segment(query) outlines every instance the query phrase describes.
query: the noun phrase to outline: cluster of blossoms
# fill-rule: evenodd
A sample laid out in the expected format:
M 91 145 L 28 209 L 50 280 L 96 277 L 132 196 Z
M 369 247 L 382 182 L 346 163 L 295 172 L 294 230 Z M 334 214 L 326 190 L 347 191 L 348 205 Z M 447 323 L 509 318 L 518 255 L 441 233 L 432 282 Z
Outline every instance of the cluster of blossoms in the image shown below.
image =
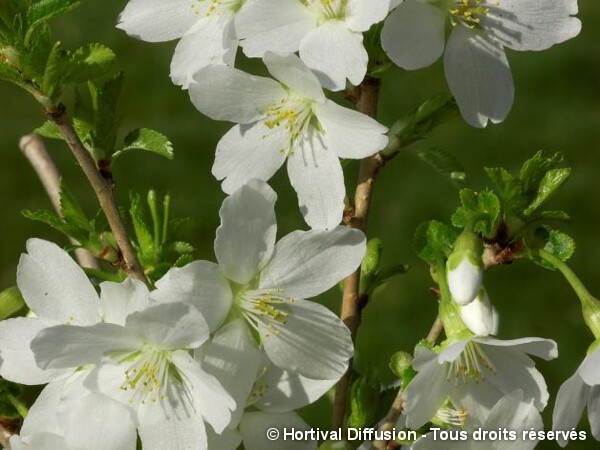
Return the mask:
M 216 0 L 130 0 L 117 25 L 134 37 L 153 42 L 179 39 L 171 67 L 171 80 L 188 91 L 195 108 L 212 119 L 236 123 L 218 143 L 212 172 L 229 196 L 222 204 L 214 247 L 217 263 L 200 260 L 170 271 L 150 288 L 136 280 L 100 283 L 98 292 L 80 267 L 62 250 L 47 241 L 31 239 L 17 269 L 18 286 L 31 312 L 30 317 L 0 321 L 0 376 L 24 385 L 46 385 L 24 422 L 20 435 L 10 438 L 13 449 L 47 450 L 136 449 L 138 435 L 145 450 L 235 450 L 242 442 L 247 450 L 316 449 L 316 443 L 267 441 L 265 430 L 272 427 L 304 429 L 307 425 L 294 411 L 319 399 L 347 372 L 354 350 L 350 331 L 332 311 L 311 300 L 358 269 L 367 249 L 364 233 L 341 225 L 346 195 L 341 159 L 364 159 L 386 149 L 388 129 L 370 117 L 329 100 L 324 90 L 339 91 L 361 83 L 370 68 L 363 33 L 381 30 L 381 46 L 393 62 L 406 70 L 418 69 L 434 63 L 443 53 L 446 78 L 466 122 L 478 128 L 504 120 L 512 106 L 514 89 L 505 50 L 542 50 L 578 35 L 577 0 Z M 539 338 L 497 340 L 498 317 L 483 286 L 482 248 L 478 237 L 467 229 L 457 240 L 442 272 L 451 297 L 441 301 L 446 340 L 435 348 L 418 347 L 412 366 L 417 373 L 405 390 L 402 426 L 417 429 L 430 422 L 468 429 L 484 427 L 542 428 L 540 414 L 550 399 L 546 384 L 530 356 L 549 360 L 558 356 L 555 342 Z M 555 411 L 555 428 L 575 426 L 587 401 L 594 437 L 600 438 L 599 352 L 595 350 L 560 390 Z M 294 231 L 276 242 L 275 192 L 266 184 L 284 163 L 309 231 Z M 253 76 L 234 67 L 239 46 L 248 58 L 261 57 L 271 77 Z M 414 449 L 451 448 L 426 436 L 412 445 Z M 518 448 L 533 448 L 530 441 Z M 446 29 L 451 29 L 445 49 Z

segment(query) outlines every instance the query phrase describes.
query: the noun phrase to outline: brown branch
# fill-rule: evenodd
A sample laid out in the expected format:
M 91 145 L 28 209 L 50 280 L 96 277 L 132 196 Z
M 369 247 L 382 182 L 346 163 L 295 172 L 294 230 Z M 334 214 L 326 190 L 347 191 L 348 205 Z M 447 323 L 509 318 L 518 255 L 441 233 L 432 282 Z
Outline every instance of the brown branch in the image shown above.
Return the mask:
M 66 113 L 63 105 L 55 111 L 48 112 L 48 117 L 56 126 L 72 152 L 94 190 L 114 236 L 123 258 L 122 268 L 133 278 L 138 279 L 151 286 L 140 265 L 119 212 L 112 190 L 112 181 L 104 178 L 98 168 L 95 161 L 84 146 L 74 129 L 72 124 Z
M 403 392 L 400 388 L 395 399 L 384 421 L 379 427 L 379 431 L 391 431 L 395 426 L 402 413 L 404 400 L 402 396 Z M 439 338 L 444 329 L 441 319 L 437 317 L 426 338 L 431 344 L 435 344 Z M 371 450 L 387 450 L 391 441 L 379 440 L 372 443 Z
M 42 139 L 38 136 L 33 134 L 22 137 L 19 144 L 20 149 L 31 165 L 38 176 L 57 214 L 61 217 L 60 196 L 60 174 L 56 166 L 48 153 Z M 75 249 L 75 256 L 80 265 L 87 268 L 98 269 L 100 268 L 97 260 L 90 252 L 82 248 Z M 79 244 L 75 239 L 69 238 L 70 242 L 75 245 Z
M 385 164 L 386 160 L 380 152 L 361 161 L 357 186 L 354 199 L 354 210 L 346 219 L 346 224 L 350 227 L 366 232 L 368 217 L 375 180 L 380 170 Z M 355 340 L 361 317 L 361 312 L 368 302 L 368 297 L 359 295 L 360 272 L 360 267 L 345 280 L 342 304 L 341 319 L 351 332 L 353 341 Z M 358 88 L 352 92 L 356 95 L 356 104 L 359 111 L 372 117 L 376 117 L 381 81 L 380 79 L 367 76 Z M 347 404 L 347 395 L 350 387 L 352 370 L 352 363 L 351 361 L 348 370 L 339 382 L 336 389 L 333 408 L 333 430 L 344 426 Z

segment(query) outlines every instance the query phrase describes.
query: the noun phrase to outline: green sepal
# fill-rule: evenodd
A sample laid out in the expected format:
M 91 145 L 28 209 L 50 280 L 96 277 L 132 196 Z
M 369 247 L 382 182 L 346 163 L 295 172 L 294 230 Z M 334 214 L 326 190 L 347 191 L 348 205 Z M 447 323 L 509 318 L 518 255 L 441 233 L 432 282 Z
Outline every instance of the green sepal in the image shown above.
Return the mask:
M 12 287 L 0 292 L 0 320 L 4 320 L 12 316 L 20 311 L 26 307 L 26 304 L 21 294 L 20 290 L 16 287 Z

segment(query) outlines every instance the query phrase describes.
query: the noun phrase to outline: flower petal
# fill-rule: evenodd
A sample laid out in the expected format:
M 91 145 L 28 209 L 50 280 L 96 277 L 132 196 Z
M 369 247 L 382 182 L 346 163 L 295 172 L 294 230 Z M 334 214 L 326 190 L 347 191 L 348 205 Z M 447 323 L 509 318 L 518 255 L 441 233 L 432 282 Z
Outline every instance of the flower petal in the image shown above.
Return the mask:
M 290 143 L 290 135 L 288 131 L 279 127 L 270 130 L 262 121 L 250 126 L 235 126 L 221 138 L 217 146 L 215 161 L 211 173 L 219 180 L 223 180 L 222 188 L 226 193 L 231 194 L 252 179 L 259 179 L 267 182 L 283 164 L 286 158 Z
M 561 43 L 578 35 L 581 29 L 581 21 L 573 16 L 578 12 L 577 0 L 504 0 L 497 6 L 490 5 L 490 11 L 484 18 L 482 25 L 492 31 L 506 47 L 519 51 L 545 50 L 556 44 Z
M 265 375 L 257 381 L 259 391 L 265 391 L 254 404 L 256 406 L 262 410 L 269 412 L 283 412 L 292 411 L 313 403 L 321 397 L 337 383 L 338 379 L 326 380 L 316 380 L 305 377 L 295 372 L 281 369 L 274 365 L 270 365 Z
M 593 436 L 596 440 L 600 440 L 600 386 L 593 386 L 591 389 L 587 404 L 588 410 L 588 416 L 591 430 Z
M 160 303 L 187 303 L 196 307 L 202 314 L 212 333 L 226 318 L 231 306 L 233 298 L 229 283 L 222 274 L 218 265 L 207 261 L 195 261 L 181 268 L 171 268 L 161 279 L 156 282 L 157 289 L 151 292 L 151 298 Z
M 308 378 L 329 380 L 341 378 L 348 366 L 348 360 L 353 356 L 353 346 L 349 331 L 339 318 L 325 307 L 313 302 L 300 300 L 286 306 L 278 306 L 279 310 L 288 312 L 287 322 L 283 324 L 273 325 L 273 330 L 263 325 L 259 329 L 265 351 L 273 363 L 283 369 L 294 371 Z
M 214 376 L 223 386 L 236 402 L 236 406 L 230 427 L 236 427 L 243 413 L 261 362 L 257 343 L 250 334 L 248 327 L 243 320 L 237 319 L 221 327 L 215 334 L 210 344 L 202 365 L 206 372 Z
M 462 115 L 466 122 L 475 127 L 482 128 L 486 126 L 489 120 L 493 123 L 502 122 L 508 114 L 512 106 L 514 98 L 514 88 L 512 76 L 504 49 L 501 44 L 482 32 L 468 29 L 462 26 L 456 26 L 452 32 L 447 45 L 444 60 L 444 65 L 446 77 L 449 87 L 457 102 Z
M 472 340 L 488 345 L 498 347 L 509 347 L 513 350 L 521 352 L 547 360 L 551 360 L 558 357 L 558 350 L 556 342 L 552 340 L 534 337 L 529 337 L 510 340 L 501 340 L 490 337 L 476 337 Z
M 221 220 L 221 224 L 216 232 L 215 247 L 215 253 L 221 269 L 228 278 L 241 285 L 247 284 L 270 259 L 274 249 L 277 227 L 274 207 L 277 199 L 276 193 L 263 181 L 255 179 L 243 186 L 233 194 L 224 200 L 219 213 Z
M 307 431 L 311 428 L 294 412 L 283 413 L 249 412 L 243 416 L 240 428 L 243 438 L 244 448 L 247 450 L 280 450 L 284 447 L 287 450 L 313 450 L 317 448 L 317 441 L 285 441 L 282 447 L 283 437 L 278 440 L 271 440 L 267 438 L 267 430 L 274 428 L 282 431 L 285 429 L 289 430 L 293 429 L 299 431 Z
M 577 373 L 576 373 L 562 384 L 558 392 L 555 403 L 553 413 L 553 420 L 552 429 L 555 431 L 569 431 L 577 426 L 581 419 L 582 413 L 589 395 L 590 389 L 583 381 Z M 563 447 L 567 445 L 568 441 L 559 437 L 556 441 Z
M 199 412 L 207 423 L 209 423 L 217 433 L 221 433 L 231 422 L 231 412 L 236 406 L 235 401 L 225 390 L 219 381 L 213 376 L 202 370 L 199 363 L 192 358 L 187 352 L 182 351 L 178 351 L 173 354 L 172 361 L 181 376 L 186 387 L 186 393 L 189 397 L 190 405 Z
M 22 254 L 17 271 L 17 283 L 26 302 L 30 308 L 37 316 L 56 320 L 63 323 L 71 323 L 79 325 L 94 324 L 101 320 L 98 296 L 91 283 L 83 271 L 67 253 L 56 245 L 52 243 L 38 239 L 31 239 L 27 241 L 27 254 Z
M 209 425 L 206 429 L 208 445 L 208 449 L 231 450 L 237 450 L 242 442 L 242 437 L 240 432 L 236 429 L 225 429 L 222 434 L 217 434 Z
M 590 354 L 585 358 L 578 370 L 579 374 L 585 383 L 591 386 L 598 385 L 600 384 L 600 349 L 596 349 Z
M 180 85 L 186 90 L 194 81 L 194 75 L 201 69 L 210 65 L 234 65 L 238 42 L 235 36 L 232 17 L 226 17 L 218 16 L 209 16 L 197 22 L 184 34 L 177 46 L 171 64 L 171 78 L 174 84 Z
M 144 340 L 163 350 L 190 349 L 198 347 L 208 339 L 209 329 L 203 315 L 193 306 L 182 303 L 168 303 L 154 306 L 128 316 L 126 323 L 127 331 L 144 337 Z
M 294 54 L 283 56 L 268 51 L 264 56 L 263 60 L 270 74 L 286 86 L 302 96 L 317 102 L 324 102 L 326 98 L 320 83 L 318 79 L 310 69 Z
M 393 62 L 400 67 L 409 70 L 413 70 L 426 67 L 438 60 L 444 51 L 445 39 L 445 15 L 441 10 L 429 3 L 410 0 L 402 3 L 392 12 L 385 22 L 381 34 L 381 40 L 382 46 L 386 53 Z
M 328 149 L 333 151 L 341 158 L 362 159 L 372 155 L 387 146 L 389 140 L 386 135 L 388 128 L 380 124 L 375 120 L 366 115 L 350 109 L 342 107 L 331 101 L 328 101 L 321 105 L 315 105 L 316 116 L 324 131 Z
M 149 291 L 145 284 L 138 280 L 127 278 L 123 283 L 104 282 L 99 285 L 101 290 L 100 297 L 101 307 L 105 323 L 106 322 L 124 326 L 127 316 L 132 313 L 144 309 L 150 305 Z
M 190 98 L 195 107 L 204 114 L 214 120 L 223 120 L 246 124 L 254 122 L 262 117 L 268 107 L 280 101 L 287 95 L 279 83 L 269 78 L 253 76 L 234 68 L 223 65 L 212 65 L 199 70 L 194 76 L 194 82 L 189 87 Z
M 284 296 L 291 298 L 311 298 L 326 291 L 335 285 L 358 268 L 366 252 L 366 239 L 363 232 L 340 226 L 330 231 L 317 230 L 292 232 L 279 241 L 276 245 L 275 254 L 269 265 L 262 272 L 259 284 L 260 289 L 277 291 L 282 290 Z
M 32 436 L 38 433 L 44 433 L 63 434 L 63 430 L 60 425 L 58 420 L 57 411 L 65 383 L 65 379 L 52 382 L 45 386 L 33 404 L 30 408 L 21 428 L 20 432 L 23 437 Z
M 309 131 L 309 135 L 302 142 L 299 150 L 288 158 L 287 170 L 290 181 L 298 195 L 300 208 L 306 222 L 311 228 L 322 229 L 331 229 L 338 225 L 342 218 L 344 207 L 345 189 L 343 172 L 337 155 L 333 150 L 326 147 L 320 135 L 315 131 Z
M 58 324 L 54 321 L 37 318 L 14 318 L 0 321 L 0 375 L 7 380 L 27 385 L 35 385 L 47 383 L 65 376 L 72 371 L 60 369 L 44 370 L 37 365 L 33 352 L 30 347 L 32 341 L 41 330 Z
M 236 16 L 235 23 L 237 35 L 240 40 L 245 54 L 250 57 L 261 57 L 269 51 L 285 54 L 295 53 L 299 48 L 301 41 L 306 34 L 317 26 L 317 17 L 310 12 L 307 7 L 297 0 L 254 0 L 246 3 Z
M 364 78 L 367 70 L 368 55 L 363 45 L 363 38 L 362 33 L 351 31 L 343 21 L 327 21 L 311 32 L 302 40 L 299 51 L 300 57 L 314 72 L 326 89 L 337 91 L 345 89 L 347 79 L 354 85 L 360 84 Z
M 193 0 L 172 0 L 168 2 L 161 0 L 130 0 L 126 7 L 120 15 L 117 27 L 127 32 L 129 35 L 148 42 L 156 42 L 167 41 L 181 37 L 198 19 L 192 6 L 197 2 Z
M 386 18 L 390 9 L 390 0 L 348 0 L 346 8 L 346 22 L 352 31 L 363 32 L 368 31 L 372 25 L 382 21 Z
M 99 362 L 106 351 L 125 351 L 134 349 L 142 346 L 143 342 L 121 326 L 105 323 L 101 323 L 87 327 L 64 325 L 60 325 L 43 329 L 37 335 L 31 342 L 31 349 L 35 356 L 37 364 L 43 369 L 66 368 L 75 368 L 87 364 Z

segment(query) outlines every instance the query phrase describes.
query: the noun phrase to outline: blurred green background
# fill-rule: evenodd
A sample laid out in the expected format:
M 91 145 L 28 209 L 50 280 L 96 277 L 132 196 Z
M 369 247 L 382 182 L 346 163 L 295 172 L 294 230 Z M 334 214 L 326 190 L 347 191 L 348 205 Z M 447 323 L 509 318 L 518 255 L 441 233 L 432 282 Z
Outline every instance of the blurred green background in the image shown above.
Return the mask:
M 566 229 L 580 245 L 571 263 L 592 292 L 600 296 L 600 201 L 600 3 L 590 0 L 579 2 L 583 31 L 578 38 L 541 53 L 508 52 L 516 84 L 516 103 L 505 123 L 482 130 L 474 130 L 457 118 L 436 130 L 418 146 L 445 149 L 463 163 L 467 173 L 467 185 L 478 188 L 486 183 L 483 166 L 503 166 L 515 170 L 538 149 L 564 152 L 574 175 L 551 205 L 553 209 L 566 209 L 574 220 Z M 186 92 L 171 84 L 168 74 L 174 43 L 150 44 L 133 40 L 114 27 L 125 0 L 107 2 L 87 1 L 80 9 L 55 22 L 55 35 L 71 48 L 87 42 L 101 42 L 115 49 L 126 75 L 121 108 L 125 131 L 142 125 L 164 132 L 174 142 L 176 157 L 172 163 L 150 154 L 129 154 L 116 164 L 117 194 L 124 205 L 129 190 L 172 192 L 174 216 L 191 216 L 200 220 L 196 235 L 189 238 L 197 247 L 197 258 L 214 259 L 212 244 L 218 221 L 218 209 L 224 195 L 210 173 L 216 142 L 231 125 L 212 122 L 193 109 Z M 412 154 L 403 154 L 386 167 L 378 179 L 368 234 L 383 238 L 385 263 L 406 262 L 414 268 L 378 291 L 365 311 L 358 341 L 358 365 L 377 370 L 386 381 L 393 381 L 386 364 L 396 350 L 410 351 L 417 341 L 425 336 L 436 314 L 434 298 L 427 292 L 431 284 L 427 268 L 412 254 L 412 234 L 419 223 L 431 219 L 447 221 L 457 204 L 457 190 L 447 181 Z M 547 379 L 552 396 L 547 412 L 551 412 L 558 385 L 575 371 L 592 337 L 583 324 L 577 299 L 559 275 L 523 262 L 489 271 L 484 282 L 501 316 L 500 338 L 542 336 L 559 342 L 560 359 L 539 365 Z M 0 287 L 14 286 L 16 265 L 28 237 L 43 237 L 65 245 L 65 239 L 41 224 L 22 218 L 20 209 L 51 208 L 39 182 L 18 148 L 19 138 L 43 123 L 42 110 L 24 93 L 5 83 L 0 84 L 0 149 L 3 159 L 0 169 L 0 203 L 3 209 L 0 224 Z M 380 107 L 380 122 L 389 125 L 435 93 L 447 91 L 440 62 L 427 69 L 411 73 L 395 69 L 385 75 Z M 90 214 L 97 209 L 95 199 L 67 149 L 59 142 L 48 142 L 50 150 L 70 186 Z M 277 207 L 280 236 L 305 227 L 284 170 L 271 181 L 279 196 Z M 303 412 L 314 426 L 328 427 L 329 415 L 325 399 Z M 337 312 L 341 295 L 334 289 L 322 299 Z M 599 448 L 591 437 L 586 443 L 574 443 L 568 448 L 581 449 Z M 355 176 L 352 166 L 347 175 L 347 188 L 353 189 Z M 537 448 L 558 448 L 553 442 Z M 546 428 L 551 423 L 547 413 Z

